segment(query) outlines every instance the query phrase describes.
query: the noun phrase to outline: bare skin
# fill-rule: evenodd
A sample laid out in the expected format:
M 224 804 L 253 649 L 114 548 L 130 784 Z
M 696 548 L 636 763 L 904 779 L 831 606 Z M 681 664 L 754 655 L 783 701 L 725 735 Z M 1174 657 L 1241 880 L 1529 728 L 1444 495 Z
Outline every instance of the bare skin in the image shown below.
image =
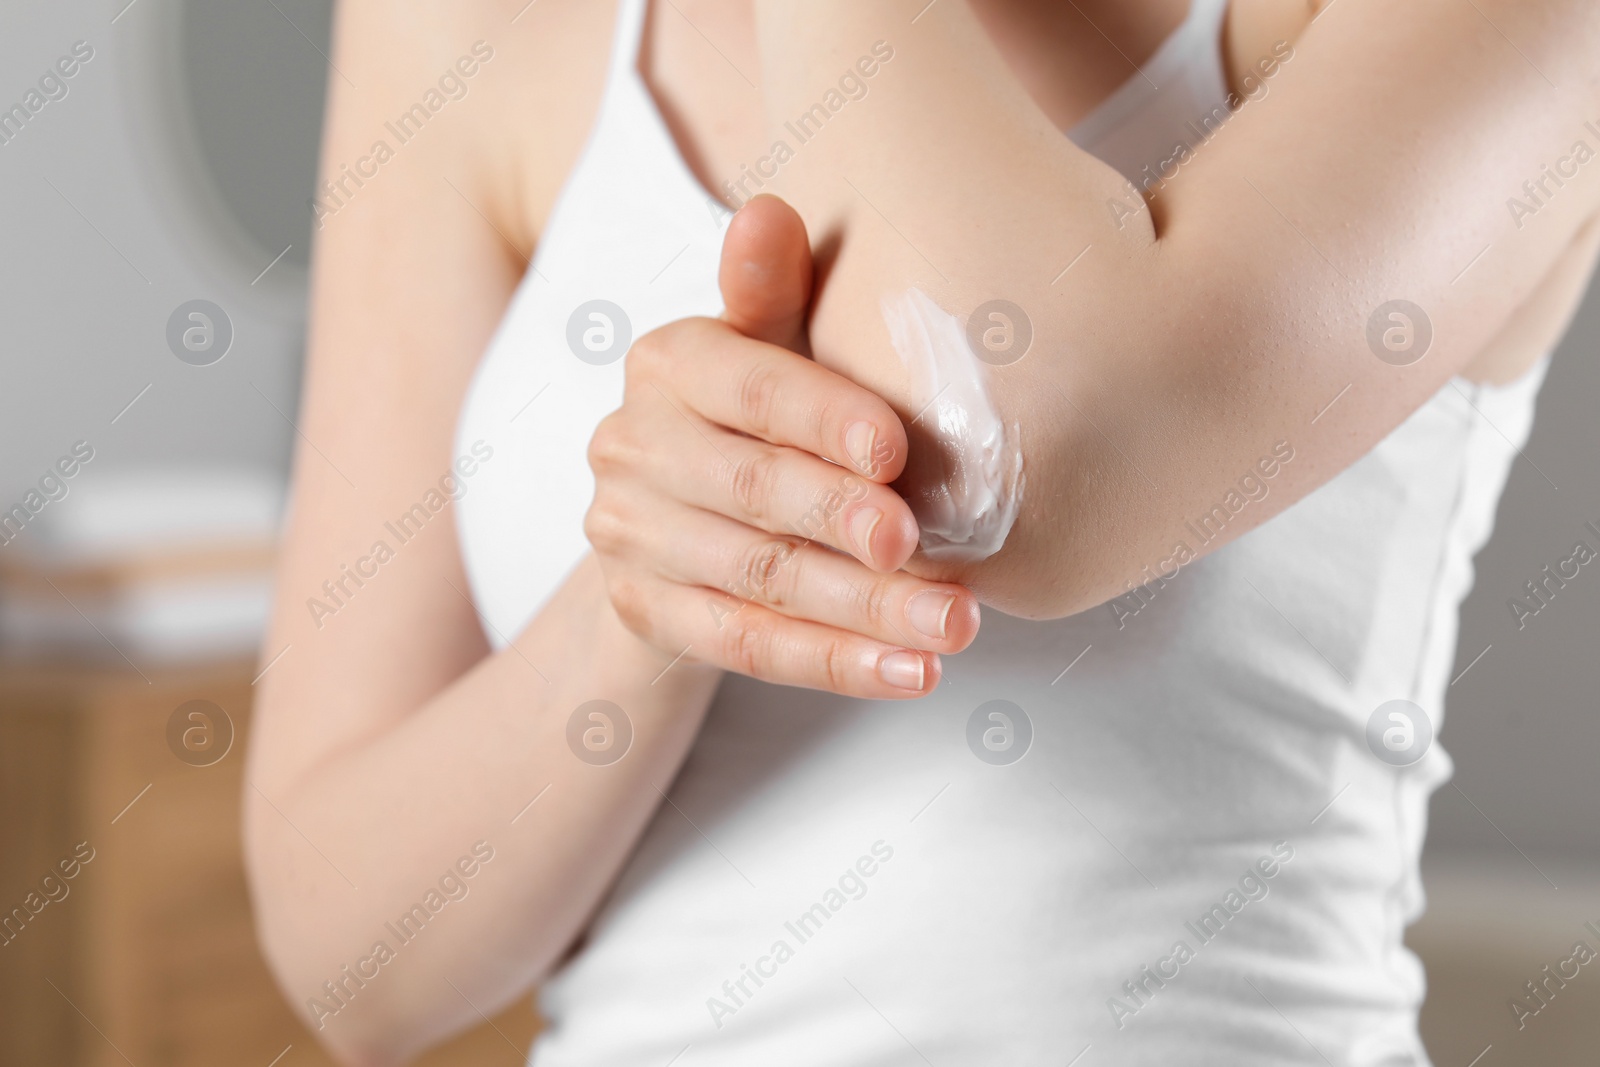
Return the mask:
M 321 1035 L 348 1064 L 394 1065 L 527 991 L 567 952 L 621 866 L 692 742 L 723 665 L 779 680 L 858 691 L 883 679 L 831 671 L 825 649 L 847 632 L 856 650 L 914 644 L 927 666 L 923 689 L 937 680 L 937 653 L 964 646 L 971 627 L 922 643 L 875 628 L 852 583 L 892 573 L 908 548 L 902 512 L 874 489 L 894 537 L 847 561 L 854 607 L 828 602 L 739 615 L 794 627 L 743 661 L 685 659 L 664 674 L 683 621 L 618 611 L 619 575 L 652 575 L 685 588 L 710 576 L 671 574 L 667 563 L 685 556 L 684 529 L 652 539 L 632 527 L 579 567 L 526 630 L 492 654 L 470 603 L 449 512 L 439 515 L 331 618 L 313 619 L 304 604 L 453 465 L 452 434 L 469 377 L 522 272 L 593 118 L 609 43 L 612 5 L 569 0 L 469 0 L 409 10 L 404 19 L 372 0 L 350 0 L 339 8 L 331 85 L 324 172 L 365 153 L 384 125 L 481 38 L 496 49 L 462 99 L 438 117 L 325 225 L 318 237 L 306 389 L 294 495 L 266 659 L 285 651 L 261 679 L 247 795 L 247 844 L 262 940 L 289 1001 L 298 1007 L 372 947 L 383 926 L 481 838 L 497 850 L 464 900 L 329 1020 Z M 681 0 L 657 7 L 648 32 L 646 74 L 691 163 L 710 188 L 766 148 L 765 119 L 772 95 L 795 91 L 761 55 L 756 14 L 745 0 Z M 1130 74 L 1122 53 L 1141 61 L 1183 16 L 1183 3 L 1080 0 L 1076 6 L 1106 37 L 1047 3 L 986 0 L 972 4 L 1018 86 L 1056 129 L 1082 115 Z M 1593 258 L 1588 190 L 1575 188 L 1537 221 L 1545 230 L 1511 269 L 1490 275 L 1509 295 L 1468 289 L 1495 311 L 1473 320 L 1451 368 L 1474 378 L 1508 380 L 1564 327 Z M 870 256 L 880 239 L 863 223 L 855 246 L 868 255 L 834 263 L 808 334 L 834 379 L 796 355 L 780 385 L 804 379 L 846 406 L 896 396 L 881 347 L 843 340 L 866 319 L 827 287 L 853 270 L 879 287 L 911 279 L 906 265 Z M 564 735 L 572 709 L 596 697 L 627 707 L 636 734 L 627 760 L 599 769 L 572 759 Z M 728 318 L 756 342 L 714 333 L 733 358 L 775 360 L 775 346 L 805 350 L 808 339 L 794 320 L 793 289 L 772 290 Z M 1231 76 L 1237 81 L 1260 39 L 1277 39 L 1288 5 L 1236 0 L 1229 26 Z M 884 595 L 903 613 L 913 594 L 943 588 L 969 613 L 972 599 L 946 577 L 1017 600 L 1002 574 L 937 575 L 913 564 Z M 677 514 L 691 500 L 708 516 L 726 507 L 722 564 L 741 559 L 738 544 L 760 521 L 696 481 L 655 502 Z M 1323 480 L 1426 390 L 1421 379 L 1365 428 L 1340 427 L 1349 444 L 1315 465 Z M 798 185 L 790 192 L 815 234 L 857 223 L 821 192 Z M 654 341 L 663 359 L 683 345 L 711 343 L 706 322 Z M 841 440 L 795 440 L 767 442 L 847 463 Z M 1119 593 L 1122 562 L 1085 555 L 1076 560 Z M 1539 54 L 1568 75 L 1558 42 L 1539 37 Z M 803 479 L 820 469 L 797 454 L 784 467 Z M 688 383 L 684 398 L 710 398 L 713 383 Z M 891 440 L 899 423 L 879 410 L 879 434 Z M 1233 476 L 1226 454 L 1209 457 L 1216 476 Z M 1294 270 L 1324 269 L 1301 247 Z M 1500 211 L 1500 188 L 1478 193 Z
M 939 683 L 939 652 L 960 652 L 977 632 L 978 603 L 965 588 L 920 580 L 901 570 L 917 546 L 917 524 L 906 502 L 886 485 L 903 472 L 909 447 L 897 416 L 880 398 L 804 357 L 804 315 L 811 293 L 810 249 L 799 217 L 775 198 L 756 198 L 731 223 L 720 275 L 729 320 L 683 319 L 642 338 L 628 353 L 624 404 L 597 427 L 588 452 L 597 483 L 585 530 L 607 575 L 612 602 L 628 626 L 654 645 L 774 682 L 881 699 L 922 696 Z M 736 253 L 746 247 L 764 250 L 758 261 Z M 766 323 L 744 309 L 765 311 Z
M 1269 88 L 1153 190 L 1147 210 L 1116 172 L 1056 134 L 1065 110 L 1018 79 L 968 4 L 937 5 L 913 25 L 922 5 L 758 0 L 764 94 L 772 137 L 829 85 L 818 72 L 842 69 L 877 40 L 903 42 L 856 113 L 838 117 L 770 183 L 816 229 L 840 234 L 840 249 L 812 313 L 814 355 L 913 415 L 906 372 L 889 344 L 879 305 L 883 297 L 917 285 L 949 311 L 964 312 L 997 295 L 1032 310 L 1033 352 L 990 377 L 997 407 L 1021 426 L 1029 489 L 1003 552 L 973 566 L 913 562 L 912 573 L 968 584 L 984 602 L 1023 617 L 1062 617 L 1103 602 L 1247 531 L 1347 468 L 1458 373 L 1503 380 L 1553 340 L 1571 309 L 1540 298 L 1592 263 L 1600 169 L 1568 163 L 1569 178 L 1521 228 L 1508 214 L 1506 197 L 1571 148 L 1600 114 L 1600 12 L 1583 2 L 1409 5 L 1400 10 L 1366 0 L 1343 0 L 1303 33 Z M 1267 498 L 1203 547 L 1185 529 L 1282 441 L 1296 456 Z M 1424 308 L 1436 338 L 1425 358 L 1398 368 L 1374 355 L 1366 335 L 1374 311 L 1399 295 Z M 1057 279 L 1080 252 L 1086 268 Z M 1505 44 L 1512 31 L 1534 61 Z

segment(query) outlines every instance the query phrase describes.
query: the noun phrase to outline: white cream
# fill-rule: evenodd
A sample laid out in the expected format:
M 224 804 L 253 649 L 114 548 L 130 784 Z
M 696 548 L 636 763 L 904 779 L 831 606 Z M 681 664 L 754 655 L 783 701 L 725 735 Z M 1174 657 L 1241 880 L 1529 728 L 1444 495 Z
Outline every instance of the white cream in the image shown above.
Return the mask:
M 883 298 L 882 309 L 893 345 L 910 374 L 911 404 L 917 428 L 933 438 L 939 456 L 911 456 L 917 490 L 908 501 L 919 524 L 921 549 L 929 559 L 977 561 L 999 552 L 1017 516 L 1023 482 L 1019 427 L 1004 424 L 989 399 L 984 383 L 985 368 L 972 350 L 960 322 L 915 287 L 896 298 Z

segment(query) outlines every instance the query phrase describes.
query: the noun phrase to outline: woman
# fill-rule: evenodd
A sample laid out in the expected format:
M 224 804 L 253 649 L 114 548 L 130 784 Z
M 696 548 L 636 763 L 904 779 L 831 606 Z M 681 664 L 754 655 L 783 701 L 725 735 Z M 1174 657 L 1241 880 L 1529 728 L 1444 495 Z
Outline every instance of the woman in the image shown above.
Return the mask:
M 404 16 L 355 0 L 340 11 L 327 135 L 302 448 L 252 751 L 246 831 L 263 941 L 286 993 L 347 1063 L 394 1064 L 543 983 L 539 1067 L 606 1063 L 1427 1063 L 1415 1026 L 1424 977 L 1400 937 L 1422 907 L 1417 871 L 1428 796 L 1450 773 L 1437 730 L 1461 600 L 1544 370 L 1594 262 L 1600 193 L 1600 12 L 1580 1 L 1302 5 L 1298 3 L 755 0 L 439 5 Z

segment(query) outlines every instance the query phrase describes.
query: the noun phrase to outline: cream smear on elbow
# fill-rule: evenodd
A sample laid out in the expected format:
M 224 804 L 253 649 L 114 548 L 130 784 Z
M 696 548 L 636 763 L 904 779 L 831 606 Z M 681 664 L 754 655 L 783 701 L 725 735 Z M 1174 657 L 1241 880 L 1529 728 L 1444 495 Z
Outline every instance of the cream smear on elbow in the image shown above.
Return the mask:
M 960 322 L 916 287 L 898 296 L 882 299 L 882 310 L 894 349 L 909 372 L 915 423 L 933 438 L 939 457 L 918 457 L 917 467 L 940 475 L 921 484 L 908 502 L 920 526 L 920 547 L 929 559 L 972 561 L 982 560 L 1000 551 L 1017 515 L 1023 482 L 1020 436 L 1016 423 L 1006 426 L 990 401 L 984 383 L 985 367 L 973 352 Z

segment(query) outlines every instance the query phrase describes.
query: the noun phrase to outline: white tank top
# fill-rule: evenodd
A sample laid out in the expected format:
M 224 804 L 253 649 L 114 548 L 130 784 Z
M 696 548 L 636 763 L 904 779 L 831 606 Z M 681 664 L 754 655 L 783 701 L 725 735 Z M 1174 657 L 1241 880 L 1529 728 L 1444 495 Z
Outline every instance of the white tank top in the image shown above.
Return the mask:
M 1387 700 L 1412 700 L 1425 712 L 1413 730 L 1438 730 L 1455 647 L 1457 615 L 1512 459 L 1528 433 L 1544 362 L 1507 388 L 1452 381 L 1355 465 L 1269 522 L 1158 584 L 1065 620 L 1029 623 L 986 609 L 973 647 L 945 661 L 945 682 L 923 701 L 877 703 L 726 677 L 686 763 L 576 956 L 542 989 L 537 1067 L 807 1067 L 836 1063 L 891 1065 L 1388 1065 L 1428 1063 L 1415 1029 L 1424 976 L 1401 936 L 1423 907 L 1417 869 L 1429 796 L 1452 772 L 1442 747 L 1403 768 L 1376 757 L 1368 721 Z M 457 439 L 495 447 L 457 509 L 466 570 L 495 644 L 521 630 L 587 549 L 581 523 L 594 489 L 584 450 L 598 421 L 621 403 L 623 362 L 597 353 L 680 317 L 720 312 L 715 266 L 728 213 L 690 174 L 636 69 L 646 0 L 621 0 L 611 67 L 595 126 L 468 394 Z M 1194 0 L 1190 16 L 1149 63 L 1072 134 L 1132 178 L 1189 143 L 1227 97 L 1217 43 L 1226 0 Z M 628 327 L 609 339 L 588 305 L 600 299 L 624 309 Z

